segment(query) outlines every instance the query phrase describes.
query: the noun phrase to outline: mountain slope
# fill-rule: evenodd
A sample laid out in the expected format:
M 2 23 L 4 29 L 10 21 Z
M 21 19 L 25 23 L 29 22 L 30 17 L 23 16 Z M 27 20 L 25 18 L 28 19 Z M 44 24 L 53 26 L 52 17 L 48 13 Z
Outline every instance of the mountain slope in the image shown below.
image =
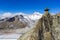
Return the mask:
M 48 8 L 47 10 L 46 8 L 45 13 L 42 17 L 42 18 L 39 19 L 39 20 L 33 29 L 30 30 L 21 36 L 18 40 L 60 40 L 60 28 L 59 30 L 60 26 L 60 22 L 59 19 L 60 21 L 60 16 L 57 15 L 59 14 L 55 15 L 50 15 L 48 11 Z M 58 32 L 58 33 L 57 34 L 57 32 Z
M 34 17 L 36 16 L 36 17 L 38 17 L 38 16 L 43 16 L 39 14 L 37 15 L 37 13 L 34 14 L 31 14 L 31 15 L 25 15 L 25 14 L 24 15 L 23 14 L 20 14 L 20 15 L 15 15 L 16 16 L 8 17 L 0 20 L 0 31 L 2 33 L 2 31 L 1 30 L 3 30 L 4 31 L 3 33 L 6 32 L 6 33 L 9 32 L 9 31 L 7 31 L 7 30 L 16 30 L 16 29 L 22 29 L 25 28 L 26 31 L 26 26 L 29 29 L 29 28 L 33 28 L 32 26 L 37 22 L 38 19 L 40 18 L 37 19 L 37 18 L 34 19 L 34 18 L 31 19 L 31 16 L 34 16 Z M 36 15 L 34 16 L 34 15 Z M 6 30 L 6 31 L 5 31 Z M 11 31 L 10 31 L 11 32 Z

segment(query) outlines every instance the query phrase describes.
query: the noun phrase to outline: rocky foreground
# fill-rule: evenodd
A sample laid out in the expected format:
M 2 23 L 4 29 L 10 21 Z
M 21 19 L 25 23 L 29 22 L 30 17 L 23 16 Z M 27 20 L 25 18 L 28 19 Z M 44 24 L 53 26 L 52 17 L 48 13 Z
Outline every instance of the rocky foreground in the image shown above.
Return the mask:
M 33 29 L 30 30 L 21 36 L 18 40 L 60 40 L 60 14 L 53 15 L 49 14 L 48 9 L 45 9 L 45 13 L 42 17 L 42 18 L 39 19 L 39 20 Z

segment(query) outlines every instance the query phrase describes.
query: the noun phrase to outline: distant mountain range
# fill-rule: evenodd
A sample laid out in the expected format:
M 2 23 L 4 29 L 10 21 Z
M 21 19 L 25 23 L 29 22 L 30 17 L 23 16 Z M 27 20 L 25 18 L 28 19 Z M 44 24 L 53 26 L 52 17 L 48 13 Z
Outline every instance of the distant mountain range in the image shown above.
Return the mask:
M 28 27 L 31 28 L 42 16 L 42 14 L 36 13 L 32 14 L 30 14 L 26 15 L 28 14 L 23 14 L 17 15 L 10 17 L 6 17 L 2 19 L 0 19 L 0 30 L 5 30 L 16 29 Z

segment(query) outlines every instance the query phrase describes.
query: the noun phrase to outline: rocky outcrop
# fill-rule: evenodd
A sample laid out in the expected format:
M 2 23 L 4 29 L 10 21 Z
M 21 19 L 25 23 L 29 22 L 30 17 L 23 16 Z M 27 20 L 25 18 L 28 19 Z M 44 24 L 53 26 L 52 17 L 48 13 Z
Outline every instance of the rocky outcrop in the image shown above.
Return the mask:
M 45 9 L 45 13 L 42 17 L 42 19 L 41 17 L 37 23 L 34 28 L 22 35 L 18 40 L 60 40 L 60 28 L 59 30 L 60 26 L 60 17 L 57 13 L 57 15 L 53 15 L 49 14 L 48 9 Z
M 52 29 L 53 31 L 52 32 L 54 36 L 55 40 L 60 40 L 60 13 L 53 16 L 53 24 Z

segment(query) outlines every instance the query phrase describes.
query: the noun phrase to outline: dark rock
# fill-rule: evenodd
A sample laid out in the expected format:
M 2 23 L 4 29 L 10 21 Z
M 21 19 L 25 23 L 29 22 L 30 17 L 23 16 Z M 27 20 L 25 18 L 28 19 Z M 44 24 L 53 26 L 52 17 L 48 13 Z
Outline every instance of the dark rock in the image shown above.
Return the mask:
M 11 22 L 15 21 L 15 17 L 11 17 L 13 18 L 10 18 L 6 21 Z

